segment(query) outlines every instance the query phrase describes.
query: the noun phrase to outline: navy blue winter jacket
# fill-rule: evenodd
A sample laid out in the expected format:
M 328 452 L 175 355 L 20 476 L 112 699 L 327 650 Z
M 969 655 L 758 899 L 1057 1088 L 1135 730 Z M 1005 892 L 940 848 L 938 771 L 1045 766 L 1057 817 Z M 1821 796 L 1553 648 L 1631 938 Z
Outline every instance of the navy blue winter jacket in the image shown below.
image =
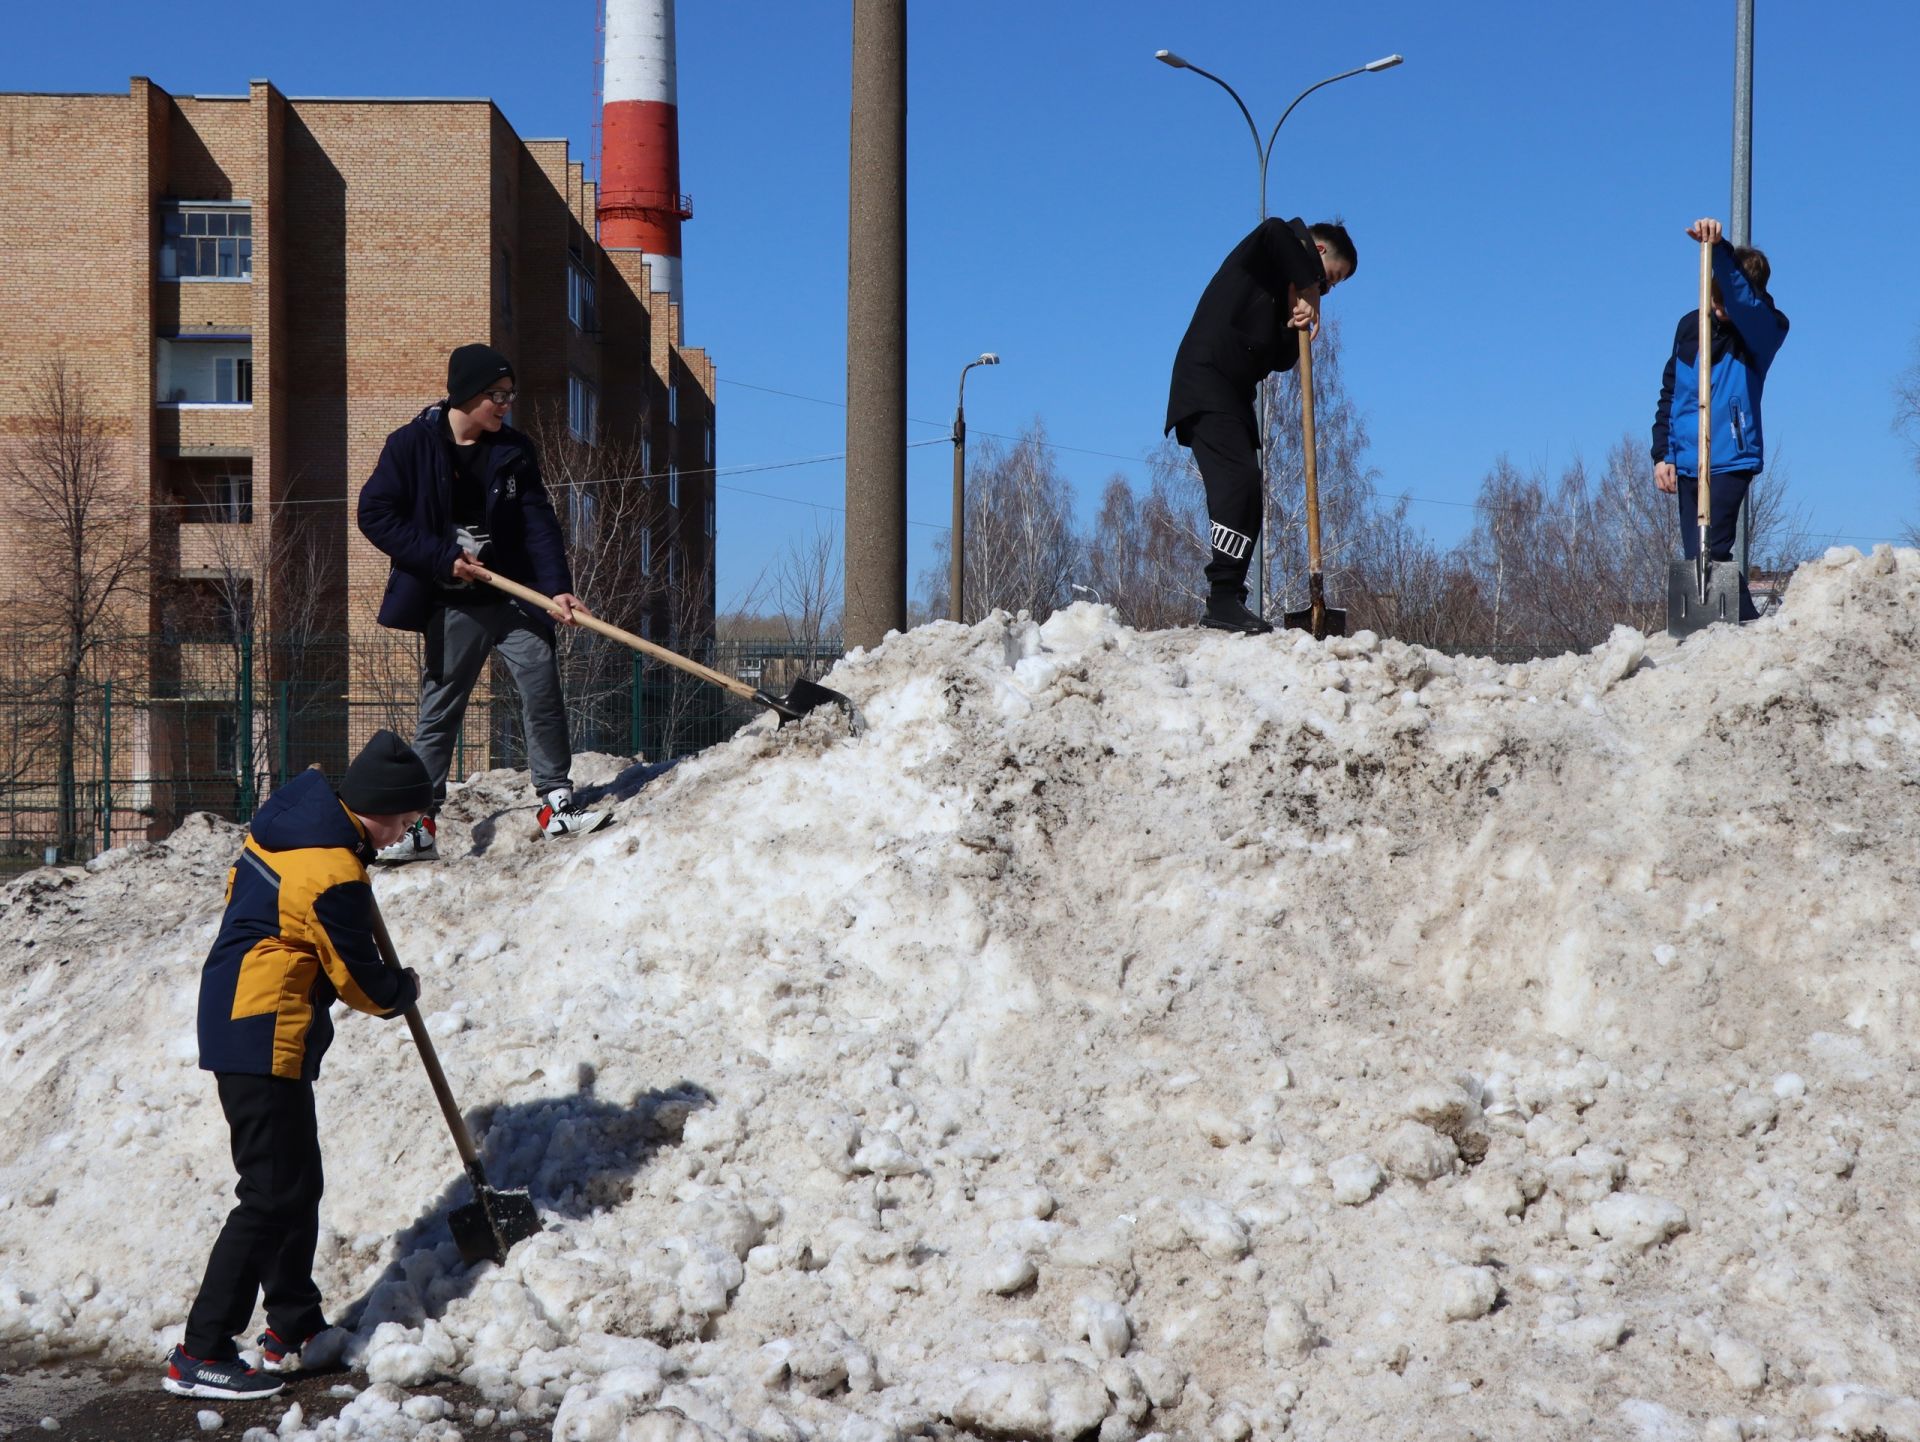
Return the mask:
M 452 499 L 453 470 L 442 400 L 388 436 L 375 470 L 360 494 L 357 515 L 360 531 L 391 559 L 392 567 L 378 616 L 381 626 L 423 632 L 435 610 L 446 603 L 459 548 L 455 541 Z M 562 533 L 539 473 L 535 446 L 527 436 L 508 426 L 475 442 L 485 448 L 486 529 L 492 543 L 483 560 L 489 569 L 550 596 L 573 591 Z M 516 603 L 550 633 L 552 621 L 537 607 Z
M 1710 466 L 1715 474 L 1762 470 L 1765 458 L 1761 420 L 1762 391 L 1768 370 L 1786 337 L 1790 322 L 1765 293 L 1756 290 L 1738 265 L 1733 247 L 1723 239 L 1713 246 L 1712 267 L 1728 320 L 1712 319 Z M 1698 310 L 1682 316 L 1664 373 L 1653 425 L 1651 454 L 1654 462 L 1672 462 L 1680 473 L 1694 478 L 1698 470 Z
M 312 769 L 300 773 L 270 796 L 252 819 L 244 846 L 229 874 L 227 902 L 219 931 L 202 969 L 198 1011 L 200 1065 L 210 1071 L 315 1080 L 334 1033 L 330 1008 L 336 997 L 361 1011 L 388 1017 L 412 1003 L 417 990 L 407 975 L 385 966 L 372 933 L 373 900 L 366 869 L 373 848 L 324 775 Z

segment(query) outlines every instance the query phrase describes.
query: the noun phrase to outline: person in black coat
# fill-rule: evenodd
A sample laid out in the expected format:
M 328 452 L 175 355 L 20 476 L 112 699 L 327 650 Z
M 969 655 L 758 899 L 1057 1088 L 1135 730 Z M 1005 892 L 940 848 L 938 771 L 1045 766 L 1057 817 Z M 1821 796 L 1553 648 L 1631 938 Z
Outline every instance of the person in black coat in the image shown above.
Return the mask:
M 449 359 L 447 396 L 390 435 L 358 502 L 358 528 L 392 563 L 378 618 L 385 627 L 423 632 L 427 642 L 414 750 L 426 765 L 434 787 L 432 809 L 377 858 L 386 863 L 437 859 L 436 814 L 445 797 L 447 776 L 468 700 L 491 652 L 502 656 L 521 698 L 530 772 L 542 804 L 538 824 L 549 837 L 590 832 L 605 822 L 608 813 L 581 809 L 572 791 L 570 736 L 555 653 L 553 621 L 575 626 L 586 608 L 573 593 L 561 528 L 543 484 L 533 440 L 504 422 L 514 396 L 513 369 L 504 354 L 473 343 L 456 349 Z M 479 582 L 477 564 L 548 595 L 555 604 L 552 616 Z
M 1206 570 L 1210 590 L 1202 625 L 1253 635 L 1273 630 L 1270 624 L 1246 607 L 1246 575 L 1261 523 L 1261 444 L 1254 404 L 1259 384 L 1268 374 L 1292 369 L 1299 356 L 1298 330 L 1317 331 L 1321 297 L 1357 270 L 1357 251 L 1343 224 L 1266 219 L 1230 252 L 1204 291 L 1175 356 L 1165 428 L 1191 450 L 1204 482 L 1211 528 L 1211 558 Z

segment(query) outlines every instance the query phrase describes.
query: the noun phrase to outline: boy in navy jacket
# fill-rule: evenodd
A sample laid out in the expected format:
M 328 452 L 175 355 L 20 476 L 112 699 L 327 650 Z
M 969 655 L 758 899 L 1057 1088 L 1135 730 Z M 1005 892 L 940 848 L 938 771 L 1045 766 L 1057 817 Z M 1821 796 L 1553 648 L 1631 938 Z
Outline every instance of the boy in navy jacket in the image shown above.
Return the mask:
M 1768 369 L 1785 340 L 1789 323 L 1767 291 L 1771 267 L 1761 250 L 1728 244 L 1716 219 L 1702 218 L 1685 232 L 1696 242 L 1712 242 L 1712 296 L 1710 402 L 1710 520 L 1707 543 L 1710 560 L 1731 560 L 1737 514 L 1751 483 L 1765 463 L 1760 404 Z M 1698 556 L 1698 311 L 1681 317 L 1664 373 L 1653 426 L 1652 453 L 1657 488 L 1678 497 L 1680 539 L 1685 558 Z M 1755 618 L 1744 575 L 1741 579 L 1742 620 Z
M 365 867 L 377 849 L 399 838 L 433 799 L 425 765 L 393 732 L 381 729 L 347 768 L 337 793 L 318 769 L 304 771 L 272 794 L 256 814 L 229 877 L 225 913 L 201 974 L 198 1015 L 200 1066 L 215 1074 L 220 1102 L 229 1124 L 238 1200 L 214 1245 L 180 1345 L 171 1353 L 162 1386 L 180 1396 L 233 1399 L 272 1395 L 282 1384 L 241 1360 L 235 1341 L 264 1290 L 267 1328 L 257 1340 L 267 1371 L 295 1369 L 309 1343 L 327 1328 L 312 1270 L 323 1181 L 312 1087 L 333 1034 L 330 1007 L 337 998 L 361 1012 L 392 1018 L 416 1001 L 418 977 L 386 966 L 373 935 L 373 899 Z

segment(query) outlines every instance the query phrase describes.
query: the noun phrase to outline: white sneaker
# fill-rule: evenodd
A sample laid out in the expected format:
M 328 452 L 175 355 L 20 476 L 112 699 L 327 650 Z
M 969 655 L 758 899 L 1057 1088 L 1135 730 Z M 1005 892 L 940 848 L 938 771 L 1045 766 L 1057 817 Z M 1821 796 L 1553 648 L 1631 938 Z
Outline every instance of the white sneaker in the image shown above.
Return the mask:
M 376 853 L 376 862 L 388 864 L 401 864 L 416 861 L 437 860 L 437 833 L 432 816 L 423 815 L 395 842 Z
M 538 823 L 545 834 L 550 837 L 587 834 L 602 828 L 610 819 L 611 811 L 591 811 L 579 808 L 570 789 L 558 788 L 547 794 L 546 801 L 538 813 Z

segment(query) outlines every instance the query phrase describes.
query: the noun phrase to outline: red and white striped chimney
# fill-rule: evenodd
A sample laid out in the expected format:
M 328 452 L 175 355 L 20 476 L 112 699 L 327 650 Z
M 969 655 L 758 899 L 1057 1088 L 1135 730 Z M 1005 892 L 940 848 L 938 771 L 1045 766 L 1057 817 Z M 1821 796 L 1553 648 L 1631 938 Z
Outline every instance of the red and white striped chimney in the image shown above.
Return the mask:
M 674 0 L 606 0 L 601 179 L 598 208 L 601 244 L 608 249 L 641 249 L 653 269 L 653 286 L 668 292 L 675 303 L 682 302 L 681 222 L 691 217 L 690 198 L 679 192 L 679 170 Z

